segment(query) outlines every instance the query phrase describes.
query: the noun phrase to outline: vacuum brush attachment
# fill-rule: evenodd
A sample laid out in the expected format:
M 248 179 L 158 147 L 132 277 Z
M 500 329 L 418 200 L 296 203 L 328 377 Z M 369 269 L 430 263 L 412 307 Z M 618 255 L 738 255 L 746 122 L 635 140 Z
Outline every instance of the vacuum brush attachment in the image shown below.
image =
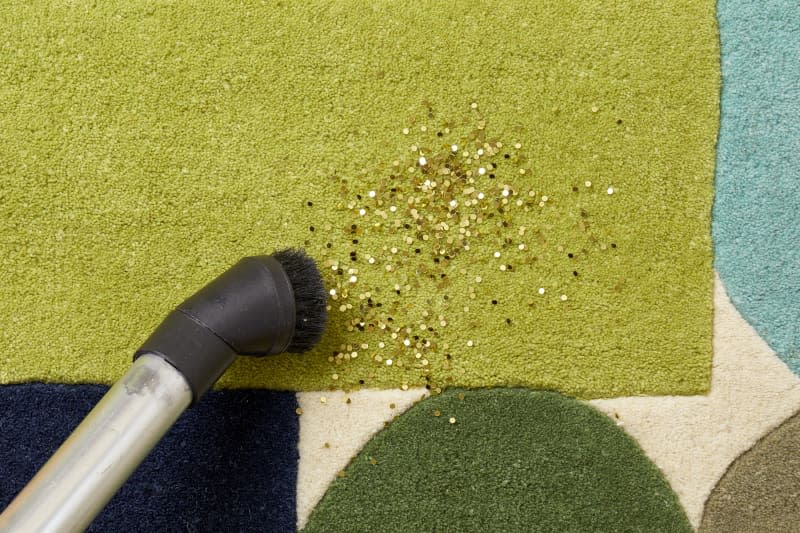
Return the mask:
M 188 406 L 196 403 L 239 355 L 264 356 L 286 352 L 304 352 L 319 342 L 325 326 L 327 295 L 315 262 L 301 250 L 285 250 L 270 256 L 246 257 L 172 311 L 135 354 L 133 366 L 106 394 L 72 434 L 0 516 L 0 532 L 79 532 L 86 528 Z
M 263 356 L 287 352 L 302 352 L 312 348 L 319 340 L 325 327 L 327 295 L 315 262 L 302 251 L 289 249 L 270 256 L 246 257 L 185 301 L 172 311 L 135 354 L 135 359 L 144 354 L 156 354 L 174 366 L 185 377 L 191 388 L 195 402 L 214 384 L 238 355 Z

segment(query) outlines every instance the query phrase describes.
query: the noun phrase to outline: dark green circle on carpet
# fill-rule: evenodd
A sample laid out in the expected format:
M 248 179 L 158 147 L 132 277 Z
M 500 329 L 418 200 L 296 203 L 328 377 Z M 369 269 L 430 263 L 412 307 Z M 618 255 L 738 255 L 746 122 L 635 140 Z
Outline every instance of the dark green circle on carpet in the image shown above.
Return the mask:
M 310 517 L 305 532 L 350 531 L 691 531 L 690 524 L 674 492 L 636 443 L 605 416 L 585 404 L 554 393 L 515 389 L 485 389 L 468 391 L 454 389 L 416 404 L 371 440 L 331 486 Z

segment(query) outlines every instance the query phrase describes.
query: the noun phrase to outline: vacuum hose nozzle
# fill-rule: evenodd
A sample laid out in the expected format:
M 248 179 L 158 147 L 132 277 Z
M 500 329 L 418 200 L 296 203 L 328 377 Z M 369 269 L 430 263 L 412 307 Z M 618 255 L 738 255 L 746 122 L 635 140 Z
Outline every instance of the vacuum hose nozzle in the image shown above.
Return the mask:
M 287 352 L 303 352 L 314 346 L 321 336 L 326 322 L 326 297 L 325 288 L 315 262 L 302 251 L 290 249 L 267 256 L 245 257 L 173 310 L 135 353 L 134 360 L 147 353 L 158 355 L 175 367 L 186 379 L 192 391 L 194 404 L 214 384 L 238 355 L 263 356 Z
M 238 355 L 263 356 L 287 351 L 300 352 L 311 348 L 320 338 L 325 327 L 327 297 L 321 277 L 313 260 L 300 250 L 286 250 L 273 255 L 244 258 L 172 311 L 136 353 L 132 367 L 105 395 L 57 451 L 0 516 L 0 531 L 83 531 L 188 406 L 195 404 L 223 373 Z

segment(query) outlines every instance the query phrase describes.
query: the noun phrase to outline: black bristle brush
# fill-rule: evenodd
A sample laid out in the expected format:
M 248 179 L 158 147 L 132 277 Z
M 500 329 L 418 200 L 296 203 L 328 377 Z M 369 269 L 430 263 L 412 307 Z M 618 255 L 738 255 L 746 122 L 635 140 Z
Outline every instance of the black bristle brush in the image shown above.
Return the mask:
M 299 353 L 309 350 L 320 340 L 326 325 L 327 294 L 316 263 L 301 250 L 289 249 L 271 255 L 244 258 L 173 310 L 135 353 L 133 366 L 106 394 L 72 434 L 0 516 L 0 531 L 83 531 L 139 465 L 187 407 L 195 404 L 226 370 L 238 355 L 263 356 L 287 352 Z

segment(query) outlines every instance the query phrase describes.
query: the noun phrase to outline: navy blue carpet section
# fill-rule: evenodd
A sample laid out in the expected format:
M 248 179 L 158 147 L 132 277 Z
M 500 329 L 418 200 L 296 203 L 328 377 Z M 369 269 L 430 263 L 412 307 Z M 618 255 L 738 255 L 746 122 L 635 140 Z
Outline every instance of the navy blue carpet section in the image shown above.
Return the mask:
M 250 390 L 211 391 L 201 402 L 183 415 L 90 527 L 92 532 L 146 531 L 169 532 L 254 531 L 287 532 L 296 530 L 295 496 L 298 455 L 297 443 L 299 426 L 294 393 Z M 106 386 L 25 384 L 0 387 L 0 509 L 5 508 L 15 496 L 106 392 Z

